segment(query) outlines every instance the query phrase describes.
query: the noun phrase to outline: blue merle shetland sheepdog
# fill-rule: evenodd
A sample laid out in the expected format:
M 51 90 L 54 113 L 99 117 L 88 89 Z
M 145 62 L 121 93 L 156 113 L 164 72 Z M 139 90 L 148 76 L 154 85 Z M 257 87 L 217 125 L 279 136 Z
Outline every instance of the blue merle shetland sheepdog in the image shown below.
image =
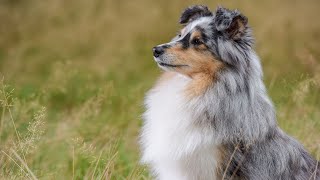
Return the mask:
M 148 93 L 145 99 L 146 110 L 143 116 L 144 120 L 140 139 L 142 154 L 142 162 L 148 164 L 153 174 L 157 179 L 166 180 L 213 180 L 230 179 L 253 180 L 299 180 L 320 179 L 320 164 L 304 148 L 300 143 L 283 132 L 277 125 L 274 107 L 269 97 L 262 79 L 262 70 L 259 58 L 253 48 L 253 37 L 246 17 L 238 11 L 219 7 L 213 13 L 205 6 L 197 5 L 187 8 L 181 15 L 180 22 L 183 26 L 180 32 L 170 42 L 153 47 L 154 59 L 160 68 L 165 70 L 155 85 Z

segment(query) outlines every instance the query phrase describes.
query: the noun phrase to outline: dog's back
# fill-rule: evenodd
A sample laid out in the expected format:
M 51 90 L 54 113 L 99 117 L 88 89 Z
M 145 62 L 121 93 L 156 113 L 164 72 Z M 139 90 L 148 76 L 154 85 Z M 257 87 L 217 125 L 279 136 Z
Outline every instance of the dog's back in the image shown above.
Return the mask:
M 245 145 L 240 142 L 237 144 L 228 144 L 224 145 L 224 150 L 225 156 L 229 157 L 231 161 L 223 163 L 219 173 L 224 175 L 224 179 L 251 179 L 256 180 L 260 179 L 267 180 L 279 179 L 288 180 L 299 180 L 320 179 L 320 170 L 318 167 L 318 162 L 310 156 L 310 154 L 295 140 L 285 134 L 280 129 L 276 129 L 268 135 L 263 141 L 256 142 L 250 145 Z

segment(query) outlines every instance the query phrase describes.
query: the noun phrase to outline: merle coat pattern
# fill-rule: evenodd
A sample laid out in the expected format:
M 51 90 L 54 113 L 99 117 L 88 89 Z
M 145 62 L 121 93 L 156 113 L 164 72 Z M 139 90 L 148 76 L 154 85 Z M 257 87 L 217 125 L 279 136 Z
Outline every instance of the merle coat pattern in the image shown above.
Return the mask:
M 180 23 L 184 25 L 184 32 L 173 38 L 171 42 L 157 46 L 154 50 L 155 59 L 159 66 L 166 71 L 172 71 L 176 73 L 172 78 L 161 85 L 156 85 L 146 96 L 146 109 L 141 137 L 142 161 L 150 165 L 151 170 L 158 179 L 226 179 L 271 180 L 297 180 L 320 179 L 320 168 L 317 161 L 306 151 L 302 145 L 293 138 L 284 133 L 277 125 L 275 111 L 272 103 L 267 94 L 262 78 L 263 74 L 259 59 L 253 48 L 254 41 L 251 30 L 248 24 L 248 19 L 237 10 L 230 10 L 219 6 L 215 12 L 211 12 L 206 6 L 196 5 L 187 8 L 181 15 Z M 176 93 L 193 81 L 193 77 L 181 69 L 193 67 L 186 65 L 173 65 L 178 56 L 169 50 L 177 47 L 181 47 L 181 52 L 186 52 L 191 48 L 195 48 L 196 53 L 209 52 L 211 57 L 223 66 L 215 71 L 213 79 L 201 94 L 197 94 L 187 100 Z M 203 47 L 201 51 L 190 39 L 195 29 L 201 33 Z M 164 122 L 164 118 L 170 120 Z

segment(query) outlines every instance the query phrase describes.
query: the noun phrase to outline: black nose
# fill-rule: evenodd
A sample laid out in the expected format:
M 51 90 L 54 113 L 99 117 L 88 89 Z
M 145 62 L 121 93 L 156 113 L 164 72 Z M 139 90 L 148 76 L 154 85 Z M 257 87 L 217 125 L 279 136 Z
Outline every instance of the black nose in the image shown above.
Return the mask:
M 153 53 L 154 57 L 158 57 L 162 54 L 164 53 L 164 47 L 162 46 L 157 46 L 153 48 Z

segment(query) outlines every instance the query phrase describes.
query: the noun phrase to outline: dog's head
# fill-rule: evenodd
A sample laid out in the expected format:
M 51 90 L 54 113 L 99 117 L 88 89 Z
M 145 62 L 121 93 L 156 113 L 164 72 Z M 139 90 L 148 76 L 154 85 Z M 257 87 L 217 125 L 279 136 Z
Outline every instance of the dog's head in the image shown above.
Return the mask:
M 238 11 L 236 10 L 230 10 L 220 7 L 217 8 L 216 12 L 211 12 L 206 6 L 196 5 L 187 8 L 181 15 L 180 22 L 183 26 L 181 30 L 170 42 L 153 47 L 153 53 L 155 60 L 161 68 L 167 71 L 175 71 L 190 77 L 198 73 L 214 73 L 223 67 L 234 67 L 236 68 L 246 62 L 242 62 L 246 55 L 246 51 L 252 46 L 252 40 L 250 30 L 247 25 L 247 18 Z

